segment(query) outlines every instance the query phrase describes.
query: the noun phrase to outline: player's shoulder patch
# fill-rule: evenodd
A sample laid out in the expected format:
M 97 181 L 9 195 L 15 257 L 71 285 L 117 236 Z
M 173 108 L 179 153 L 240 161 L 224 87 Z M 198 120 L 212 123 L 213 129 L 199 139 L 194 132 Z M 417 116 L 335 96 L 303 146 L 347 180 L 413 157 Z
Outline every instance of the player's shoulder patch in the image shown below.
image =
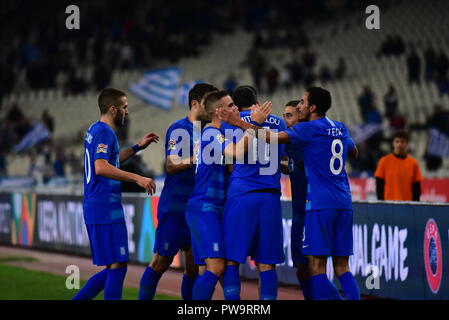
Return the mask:
M 107 154 L 108 152 L 108 145 L 104 144 L 98 144 L 97 147 L 96 153 L 103 153 Z

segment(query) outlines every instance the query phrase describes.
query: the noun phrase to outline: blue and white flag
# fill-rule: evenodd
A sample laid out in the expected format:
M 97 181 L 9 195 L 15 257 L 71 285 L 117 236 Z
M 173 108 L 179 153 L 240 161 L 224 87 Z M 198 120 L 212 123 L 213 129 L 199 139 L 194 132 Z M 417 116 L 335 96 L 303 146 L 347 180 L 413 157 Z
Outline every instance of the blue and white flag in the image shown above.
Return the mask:
M 375 134 L 383 129 L 383 128 L 382 124 L 372 123 L 365 123 L 363 124 L 354 126 L 350 128 L 351 137 L 356 144 L 362 143 L 370 138 Z
M 15 152 L 19 152 L 24 151 L 28 149 L 41 142 L 50 138 L 51 134 L 47 128 L 44 124 L 39 122 L 30 130 L 28 132 L 17 145 L 13 147 L 13 151 Z
M 432 127 L 429 131 L 429 138 L 427 146 L 427 154 L 430 155 L 440 157 L 449 157 L 449 137 L 445 134 L 437 129 L 433 128 Z
M 201 80 L 195 80 L 182 84 L 177 91 L 176 100 L 178 104 L 184 106 L 188 104 L 188 96 L 189 92 L 196 84 L 204 82 Z
M 145 72 L 145 76 L 139 81 L 130 85 L 130 91 L 147 103 L 163 109 L 171 109 L 175 97 L 182 72 L 180 68 L 165 68 L 163 69 L 156 69 Z

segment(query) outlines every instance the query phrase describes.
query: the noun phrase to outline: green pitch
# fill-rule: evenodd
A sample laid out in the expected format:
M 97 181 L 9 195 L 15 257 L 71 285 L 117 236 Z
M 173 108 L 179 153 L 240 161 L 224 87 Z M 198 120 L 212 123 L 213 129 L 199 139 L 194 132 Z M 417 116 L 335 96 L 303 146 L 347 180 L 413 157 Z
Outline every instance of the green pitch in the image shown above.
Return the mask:
M 15 261 L 24 261 L 32 263 L 34 259 L 26 257 L 6 257 L 0 259 L 0 289 L 0 300 L 69 300 L 80 290 L 68 290 L 65 286 L 66 277 L 55 275 L 49 273 L 29 270 L 19 267 L 7 265 L 4 263 Z M 137 300 L 138 296 L 138 288 L 124 288 L 122 296 L 123 300 Z M 160 295 L 156 295 L 155 300 L 178 300 L 181 298 Z M 103 293 L 100 293 L 94 300 L 103 300 Z M 80 280 L 80 288 L 84 285 L 86 281 Z

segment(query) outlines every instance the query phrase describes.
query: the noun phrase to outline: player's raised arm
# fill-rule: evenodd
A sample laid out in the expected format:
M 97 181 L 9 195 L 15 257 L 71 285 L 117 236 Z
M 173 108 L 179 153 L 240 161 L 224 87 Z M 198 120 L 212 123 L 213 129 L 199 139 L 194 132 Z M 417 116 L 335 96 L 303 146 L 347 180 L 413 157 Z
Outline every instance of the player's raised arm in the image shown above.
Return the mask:
M 130 148 L 128 148 L 120 153 L 120 163 L 124 162 L 137 153 L 137 152 L 146 148 L 153 142 L 157 143 L 159 141 L 159 137 L 157 134 L 153 133 L 147 133 L 139 142 L 139 143 Z
M 247 131 L 256 137 L 264 136 L 267 143 L 271 143 L 275 138 L 278 143 L 285 144 L 290 143 L 289 135 L 285 132 L 274 133 L 267 129 L 261 128 L 263 127 L 253 125 L 242 120 L 241 119 L 238 113 L 234 113 L 230 110 L 226 108 L 222 108 L 219 112 L 220 119 L 236 127 L 240 128 L 246 132 Z M 272 104 L 270 101 L 266 101 L 261 107 L 257 106 L 251 110 L 251 120 L 261 125 L 272 111 Z
M 96 175 L 100 175 L 109 179 L 118 180 L 124 182 L 132 182 L 137 184 L 141 187 L 145 189 L 147 193 L 151 195 L 155 193 L 156 187 L 154 180 L 150 178 L 145 177 L 132 173 L 121 170 L 110 164 L 107 160 L 103 159 L 96 159 L 94 164 L 95 170 Z

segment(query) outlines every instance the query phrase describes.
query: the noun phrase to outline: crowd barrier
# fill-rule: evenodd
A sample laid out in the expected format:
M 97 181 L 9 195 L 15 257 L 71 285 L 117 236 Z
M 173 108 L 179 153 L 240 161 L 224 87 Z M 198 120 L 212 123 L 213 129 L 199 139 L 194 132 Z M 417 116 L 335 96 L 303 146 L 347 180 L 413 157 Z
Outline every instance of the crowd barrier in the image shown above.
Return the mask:
M 354 202 L 354 254 L 350 259 L 351 270 L 355 275 L 362 293 L 394 299 L 449 299 L 449 204 L 372 202 Z M 83 219 L 82 195 L 62 195 L 10 192 L 12 193 L 0 193 L 0 243 L 39 249 L 83 255 L 90 255 L 89 243 Z M 147 263 L 151 260 L 157 222 L 157 206 L 159 198 L 124 194 L 123 203 L 128 230 L 130 259 L 134 262 Z M 291 217 L 291 201 L 282 201 L 283 212 L 284 244 L 286 262 L 278 267 L 278 274 L 280 282 L 288 284 L 297 284 L 295 270 L 292 263 L 290 249 Z M 257 278 L 257 273 L 253 262 L 249 261 L 241 267 L 241 274 L 248 278 Z M 333 261 L 328 260 L 328 276 L 339 286 L 331 266 Z M 182 267 L 182 262 L 179 255 L 174 260 L 173 267 Z

